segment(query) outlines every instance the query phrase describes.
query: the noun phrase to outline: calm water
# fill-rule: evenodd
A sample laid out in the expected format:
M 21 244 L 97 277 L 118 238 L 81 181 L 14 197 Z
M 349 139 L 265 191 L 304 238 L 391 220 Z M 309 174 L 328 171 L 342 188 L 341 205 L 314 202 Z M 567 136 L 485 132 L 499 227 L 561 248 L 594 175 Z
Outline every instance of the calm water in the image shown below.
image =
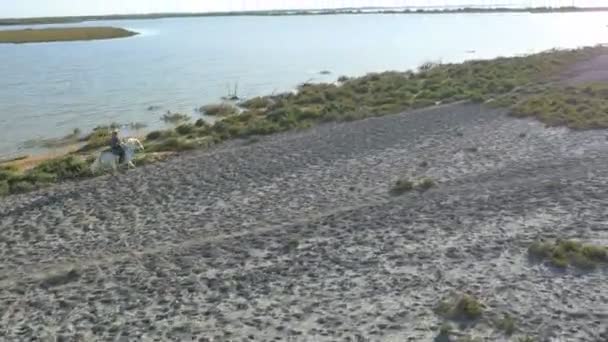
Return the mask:
M 153 127 L 161 126 L 160 117 L 165 110 L 179 111 L 195 115 L 194 108 L 217 100 L 228 93 L 228 85 L 238 84 L 238 96 L 248 97 L 293 89 L 297 84 L 308 81 L 334 81 L 340 75 L 359 75 L 374 71 L 411 69 L 428 60 L 452 62 L 475 58 L 488 58 L 534 52 L 556 47 L 568 48 L 608 42 L 608 13 L 569 13 L 565 14 L 458 14 L 436 15 L 359 15 L 280 17 L 227 17 L 99 22 L 82 24 L 91 26 L 104 25 L 123 27 L 143 33 L 131 38 L 104 41 L 15 45 L 0 45 L 0 157 L 30 152 L 24 149 L 23 142 L 36 137 L 62 136 L 75 128 L 88 129 L 111 122 L 144 122 Z M 325 76 L 318 73 L 329 69 L 333 74 Z M 160 106 L 160 110 L 148 111 L 148 106 Z

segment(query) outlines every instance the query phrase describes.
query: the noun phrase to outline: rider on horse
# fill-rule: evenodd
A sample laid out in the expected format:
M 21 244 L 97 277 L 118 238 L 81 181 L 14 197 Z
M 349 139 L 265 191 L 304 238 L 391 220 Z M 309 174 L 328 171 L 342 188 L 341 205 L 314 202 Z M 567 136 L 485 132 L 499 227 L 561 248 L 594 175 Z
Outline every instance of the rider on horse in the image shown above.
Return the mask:
M 118 130 L 113 130 L 112 133 L 111 137 L 110 144 L 111 149 L 114 154 L 119 156 L 119 160 L 118 162 L 120 165 L 123 161 L 125 156 L 125 152 L 120 140 L 118 137 Z

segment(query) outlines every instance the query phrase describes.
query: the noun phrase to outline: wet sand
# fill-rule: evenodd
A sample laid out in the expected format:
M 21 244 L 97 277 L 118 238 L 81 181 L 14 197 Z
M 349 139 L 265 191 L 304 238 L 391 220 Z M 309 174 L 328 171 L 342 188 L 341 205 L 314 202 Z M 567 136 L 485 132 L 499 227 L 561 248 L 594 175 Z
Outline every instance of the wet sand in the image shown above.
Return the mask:
M 211 151 L 187 153 L 163 163 L 145 166 L 121 175 L 63 184 L 43 191 L 0 199 L 0 306 L 2 310 L 0 336 L 9 341 L 62 337 L 67 341 L 115 340 L 120 341 L 245 341 L 324 341 L 368 339 L 375 341 L 432 341 L 443 321 L 432 309 L 452 292 L 473 294 L 485 304 L 484 318 L 468 326 L 456 327 L 456 335 L 470 335 L 489 341 L 509 340 L 493 327 L 492 320 L 506 311 L 517 319 L 517 336 L 532 335 L 543 341 L 553 337 L 566 341 L 600 341 L 608 338 L 608 288 L 606 268 L 584 274 L 570 269 L 564 272 L 527 260 L 526 249 L 534 239 L 561 237 L 608 245 L 608 142 L 603 131 L 573 132 L 559 128 L 547 129 L 536 121 L 511 119 L 501 110 L 491 110 L 478 105 L 459 104 L 355 122 L 325 125 L 304 131 L 262 138 L 259 142 L 235 141 Z M 398 177 L 432 177 L 439 185 L 426 193 L 413 192 L 396 198 L 389 195 L 390 186 Z

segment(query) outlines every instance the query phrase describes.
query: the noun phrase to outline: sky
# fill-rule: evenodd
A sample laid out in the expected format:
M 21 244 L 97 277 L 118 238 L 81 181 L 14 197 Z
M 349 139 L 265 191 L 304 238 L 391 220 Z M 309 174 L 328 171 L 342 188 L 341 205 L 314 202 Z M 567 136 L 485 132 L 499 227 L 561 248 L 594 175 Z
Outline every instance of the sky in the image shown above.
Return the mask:
M 608 0 L 0 0 L 0 18 L 23 17 L 56 16 L 92 15 L 105 14 L 122 14 L 168 12 L 198 12 L 279 9 L 361 7 L 367 6 L 380 7 L 405 6 L 445 6 L 494 4 L 498 6 L 511 5 L 538 6 L 562 6 L 575 4 L 577 6 L 595 6 L 608 5 Z

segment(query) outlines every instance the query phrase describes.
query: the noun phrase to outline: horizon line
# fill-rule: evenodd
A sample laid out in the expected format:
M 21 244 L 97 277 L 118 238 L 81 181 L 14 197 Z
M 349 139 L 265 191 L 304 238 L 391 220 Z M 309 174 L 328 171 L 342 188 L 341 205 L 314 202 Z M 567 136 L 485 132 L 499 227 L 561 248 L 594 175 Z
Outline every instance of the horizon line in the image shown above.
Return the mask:
M 595 11 L 608 10 L 608 6 L 537 6 L 529 7 L 501 4 L 499 5 L 463 5 L 441 6 L 372 6 L 350 7 L 309 8 L 291 9 L 272 9 L 229 11 L 214 11 L 198 12 L 194 11 L 164 12 L 117 13 L 82 15 L 52 16 L 12 17 L 0 17 L 0 23 L 10 21 L 45 19 L 86 19 L 108 19 L 126 17 L 155 16 L 220 16 L 224 15 L 228 16 L 233 15 L 255 15 L 275 13 L 292 14 L 323 14 L 329 12 L 336 12 L 361 11 L 361 10 L 381 12 L 385 11 L 399 11 L 403 13 L 411 12 L 415 13 L 421 10 L 429 12 L 458 12 L 466 10 L 473 11 L 507 11 L 521 12 L 539 10 L 551 11 L 553 10 L 557 11 L 561 10 L 568 11 Z

